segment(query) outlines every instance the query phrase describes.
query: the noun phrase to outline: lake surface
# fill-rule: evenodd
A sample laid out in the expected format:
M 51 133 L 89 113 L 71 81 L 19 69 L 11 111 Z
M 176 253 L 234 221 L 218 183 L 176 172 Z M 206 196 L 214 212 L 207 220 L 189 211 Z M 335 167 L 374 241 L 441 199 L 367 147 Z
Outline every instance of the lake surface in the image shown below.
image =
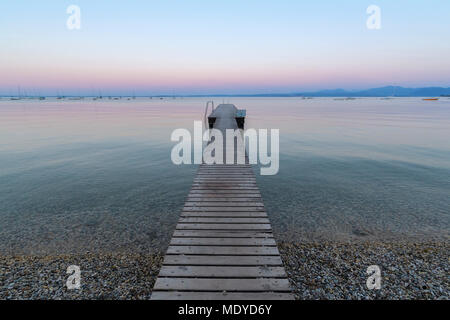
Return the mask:
M 11 101 L 3 97 L 0 101 L 0 253 L 16 253 L 33 254 L 111 251 L 148 251 L 165 247 L 171 236 L 196 171 L 196 166 L 174 166 L 169 158 L 174 143 L 170 141 L 170 133 L 177 128 L 186 128 L 193 131 L 193 120 L 202 120 L 207 99 L 198 98 L 115 100 L 27 100 Z M 276 235 L 279 239 L 314 240 L 326 239 L 345 240 L 427 238 L 448 239 L 450 227 L 450 99 L 446 98 L 433 102 L 423 101 L 419 98 L 399 98 L 388 100 L 365 98 L 345 101 L 328 98 L 228 98 L 224 101 L 248 110 L 246 128 L 280 128 L 280 172 L 274 176 L 259 176 L 259 170 L 254 170 Z M 216 105 L 224 99 L 215 98 Z

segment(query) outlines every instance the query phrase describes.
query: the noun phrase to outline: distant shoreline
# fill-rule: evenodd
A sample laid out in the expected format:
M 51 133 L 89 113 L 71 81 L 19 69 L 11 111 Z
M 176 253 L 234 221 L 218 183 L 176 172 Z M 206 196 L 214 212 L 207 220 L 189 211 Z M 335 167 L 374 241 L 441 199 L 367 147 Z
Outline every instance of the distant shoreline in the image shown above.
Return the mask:
M 85 99 L 102 100 L 132 100 L 145 98 L 148 99 L 172 99 L 195 98 L 299 98 L 303 99 L 326 98 L 344 100 L 348 99 L 377 98 L 382 99 L 411 98 L 450 98 L 450 95 L 431 95 L 409 96 L 366 96 L 350 95 L 332 96 L 308 95 L 310 96 L 302 95 L 280 94 L 254 95 L 248 94 L 250 95 L 178 95 L 172 96 L 168 95 L 150 96 L 143 95 L 134 97 L 125 95 L 115 95 L 99 98 L 95 96 L 86 95 L 57 97 L 58 96 L 44 96 L 40 97 L 36 96 L 0 96 L 0 99 L 17 100 L 15 101 L 26 100 L 43 100 L 47 99 L 68 100 L 81 100 Z
M 406 97 L 450 97 L 450 87 L 431 87 L 409 88 L 397 86 L 387 86 L 383 87 L 362 90 L 353 90 L 335 89 L 329 90 L 311 91 L 276 93 L 264 93 L 222 94 L 217 93 L 215 94 L 137 94 L 124 93 L 104 94 L 100 96 L 88 94 L 84 95 L 67 95 L 63 94 L 59 95 L 28 95 L 24 94 L 12 95 L 0 95 L 0 97 L 9 98 L 37 98 L 41 97 L 58 98 L 76 98 L 80 97 L 106 99 L 110 97 L 135 98 L 135 97 L 144 98 L 187 98 L 194 97 L 198 98 L 217 97 L 306 97 L 321 97 L 338 98 L 346 97 L 359 98 L 372 97 L 385 98 L 389 97 L 393 98 Z

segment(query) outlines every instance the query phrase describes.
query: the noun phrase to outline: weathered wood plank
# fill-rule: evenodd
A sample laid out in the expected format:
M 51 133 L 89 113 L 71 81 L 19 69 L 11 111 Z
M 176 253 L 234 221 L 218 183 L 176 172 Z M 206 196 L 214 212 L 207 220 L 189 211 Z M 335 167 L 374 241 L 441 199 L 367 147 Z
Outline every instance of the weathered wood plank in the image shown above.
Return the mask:
M 192 207 L 190 206 L 197 207 L 260 207 L 264 206 L 262 202 L 217 202 L 219 201 L 213 202 L 202 201 L 196 202 L 190 201 L 185 203 L 186 208 L 187 207 Z
M 193 185 L 218 185 L 223 186 L 227 185 L 231 186 L 250 185 L 256 185 L 256 181 L 251 179 L 247 179 L 238 178 L 234 179 L 194 179 Z
M 214 179 L 221 180 L 249 180 L 254 181 L 256 180 L 255 176 L 251 175 L 240 175 L 242 174 L 236 175 L 221 175 L 223 176 L 218 175 L 214 175 L 210 174 L 212 175 L 198 175 L 193 179 L 200 180 L 210 180 Z
M 240 176 L 242 177 L 222 177 L 198 178 L 194 178 L 194 183 L 200 183 L 198 182 L 206 183 L 215 182 L 224 184 L 237 183 L 256 183 L 256 179 L 254 178 L 248 178 L 244 177 Z
M 246 170 L 253 170 L 253 166 L 250 164 L 235 164 L 231 165 L 225 164 L 218 164 L 212 165 L 202 164 L 198 166 L 198 170 Z
M 204 199 L 207 201 L 209 201 L 205 198 L 216 198 L 221 197 L 226 199 L 231 198 L 255 198 L 250 201 L 262 201 L 262 196 L 258 193 L 242 193 L 238 192 L 240 193 L 228 193 L 224 194 L 216 193 L 190 193 L 187 198 L 188 201 L 191 198 L 200 198 Z
M 198 255 L 206 255 L 210 256 L 219 255 L 246 256 L 274 256 L 279 255 L 277 247 L 269 246 L 266 247 L 262 246 L 257 247 L 253 246 L 181 246 L 171 245 L 167 250 L 167 254 L 175 254 Z
M 153 300 L 187 300 L 185 301 L 194 300 L 294 300 L 293 296 L 289 293 L 275 292 L 208 292 L 191 292 L 169 291 L 153 291 L 151 298 Z
M 246 169 L 244 170 L 200 170 L 198 171 L 196 176 L 199 177 L 220 176 L 238 176 L 255 177 L 254 173 L 250 172 Z
M 242 267 L 228 266 L 224 267 L 216 266 L 163 266 L 160 271 L 159 277 L 183 277 L 187 278 L 191 277 L 200 278 L 217 278 L 215 277 L 224 278 L 267 278 L 286 278 L 286 274 L 283 267 L 248 266 Z
M 232 170 L 242 171 L 246 170 L 248 172 L 252 172 L 253 174 L 253 169 L 251 165 L 239 165 L 235 164 L 237 165 L 228 165 L 224 166 L 220 165 L 216 165 L 213 167 L 206 167 L 201 165 L 198 167 L 198 171 L 203 171 L 201 170 L 210 171 L 234 171 Z
M 224 178 L 222 179 L 218 178 L 216 179 L 194 179 L 193 184 L 214 184 L 228 185 L 232 186 L 235 184 L 256 184 L 256 180 L 252 179 L 234 178 Z
M 237 192 L 241 191 L 242 190 L 259 190 L 259 188 L 255 186 L 256 187 L 246 187 L 228 186 L 209 187 L 201 186 L 193 186 L 191 190 L 205 190 L 209 191 L 214 190 L 218 191 L 221 190 L 234 190 Z
M 258 211 L 260 212 L 182 212 L 181 217 L 185 218 L 186 217 L 197 217 L 201 218 L 206 217 L 212 217 L 233 218 L 241 217 L 244 218 L 267 218 L 267 214 L 262 211 Z
M 272 238 L 177 238 L 175 237 L 171 239 L 170 245 L 192 245 L 229 246 L 276 246 L 275 240 Z
M 190 193 L 186 199 L 187 201 L 193 198 L 204 199 L 207 201 L 209 200 L 206 198 L 211 198 L 213 199 L 218 198 L 222 198 L 226 200 L 230 199 L 248 198 L 252 198 L 251 201 L 262 201 L 261 195 L 258 193 L 249 194 L 235 193 L 231 194 L 203 193 Z M 215 200 L 210 200 L 213 201 Z
M 229 194 L 236 196 L 243 194 L 246 196 L 251 195 L 256 195 L 260 196 L 260 193 L 258 189 L 255 189 L 244 192 L 241 190 L 219 190 L 221 191 L 213 190 L 192 190 L 190 191 L 190 195 L 195 194 L 205 194 L 218 195 L 225 196 Z
M 219 179 L 249 179 L 256 180 L 256 177 L 252 174 L 253 175 L 239 174 L 225 174 L 221 175 L 215 174 L 205 174 L 201 175 L 198 175 L 194 178 L 197 179 L 210 179 L 214 178 Z
M 273 238 L 273 234 L 272 234 L 271 230 L 259 231 L 253 231 L 225 230 L 227 231 L 219 230 L 213 230 L 215 231 L 207 230 L 175 230 L 173 236 L 174 237 L 187 237 L 192 238 L 190 237 L 203 238 L 215 238 L 219 237 L 224 238 Z
M 236 183 L 228 183 L 230 182 L 224 183 L 216 183 L 218 182 L 210 183 L 204 182 L 198 183 L 194 182 L 192 185 L 192 188 L 223 188 L 221 187 L 230 188 L 230 187 L 237 188 L 245 188 L 249 187 L 252 188 L 256 187 L 256 183 L 240 183 L 242 182 Z
M 280 256 L 213 256 L 197 255 L 199 256 L 191 255 L 166 255 L 164 259 L 163 265 L 200 265 L 231 266 L 282 266 L 282 262 Z
M 237 217 L 184 217 L 180 218 L 179 223 L 235 223 L 237 224 L 241 223 L 257 223 L 268 224 L 270 223 L 268 219 L 267 218 Z
M 186 203 L 191 202 L 242 202 L 250 202 L 255 201 L 262 202 L 262 198 L 256 199 L 254 198 L 256 197 L 240 197 L 242 198 L 236 197 L 232 197 L 228 198 L 224 197 L 189 197 L 186 199 Z
M 197 188 L 195 189 L 201 188 L 206 189 L 225 188 L 225 190 L 231 188 L 240 188 L 238 189 L 247 188 L 257 188 L 257 187 L 256 183 L 244 182 L 213 182 L 215 181 L 207 182 L 197 182 L 193 181 L 192 188 Z
M 198 180 L 211 180 L 215 179 L 219 180 L 247 180 L 256 181 L 256 180 L 255 176 L 251 175 L 241 175 L 243 174 L 235 175 L 215 175 L 212 174 L 208 175 L 198 175 L 193 179 Z
M 261 292 L 274 291 L 289 292 L 290 290 L 288 279 L 268 279 L 264 278 L 260 279 L 218 279 L 214 278 L 208 279 L 174 278 L 158 278 L 154 287 L 155 290 L 181 290 L 204 291 L 263 291 Z
M 246 207 L 217 207 L 207 206 L 209 207 L 198 206 L 192 207 L 194 206 L 188 206 L 183 208 L 183 211 L 187 212 L 192 211 L 196 211 L 201 212 L 210 211 L 231 212 L 236 211 L 240 212 L 257 211 L 265 211 L 264 207 L 260 206 Z
M 231 181 L 242 180 L 255 182 L 256 178 L 253 176 L 238 175 L 234 176 L 227 175 L 221 176 L 210 175 L 207 175 L 203 176 L 196 176 L 193 181 L 208 181 L 212 180 L 221 181 Z
M 176 227 L 177 230 L 271 230 L 271 224 L 192 224 L 178 223 Z
M 254 179 L 255 175 L 254 174 L 247 171 L 248 170 L 243 170 L 241 171 L 201 171 L 197 172 L 197 173 L 196 177 L 200 178 L 219 177 L 221 178 L 226 177 L 253 177 Z

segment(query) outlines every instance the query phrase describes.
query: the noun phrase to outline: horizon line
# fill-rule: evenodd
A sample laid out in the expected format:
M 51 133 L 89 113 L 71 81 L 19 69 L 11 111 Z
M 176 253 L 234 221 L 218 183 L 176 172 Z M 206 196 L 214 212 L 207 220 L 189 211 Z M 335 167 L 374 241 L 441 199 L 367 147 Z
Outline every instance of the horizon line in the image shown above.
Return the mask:
M 96 95 L 90 94 L 67 94 L 46 95 L 36 94 L 22 94 L 18 91 L 18 95 L 4 94 L 0 94 L 0 97 L 7 98 L 22 97 L 26 98 L 37 97 L 90 97 L 94 98 L 125 97 L 154 97 L 158 98 L 171 97 L 307 97 L 313 95 L 318 95 L 318 97 L 338 97 L 347 96 L 358 97 L 358 94 L 367 93 L 359 97 L 380 97 L 389 96 L 396 97 L 421 96 L 411 92 L 399 94 L 394 91 L 390 94 L 373 94 L 375 93 L 369 94 L 370 91 L 383 89 L 418 90 L 428 90 L 432 89 L 446 91 L 443 93 L 436 92 L 435 95 L 442 96 L 448 96 L 450 93 L 450 87 L 429 86 L 427 87 L 408 87 L 389 85 L 380 87 L 376 87 L 365 89 L 344 89 L 340 88 L 332 89 L 324 89 L 312 91 L 281 92 L 267 93 L 233 93 L 229 94 L 225 93 L 218 93 L 206 94 L 202 93 L 198 94 L 174 94 L 105 94 L 101 94 Z M 69 91 L 74 89 L 66 89 Z

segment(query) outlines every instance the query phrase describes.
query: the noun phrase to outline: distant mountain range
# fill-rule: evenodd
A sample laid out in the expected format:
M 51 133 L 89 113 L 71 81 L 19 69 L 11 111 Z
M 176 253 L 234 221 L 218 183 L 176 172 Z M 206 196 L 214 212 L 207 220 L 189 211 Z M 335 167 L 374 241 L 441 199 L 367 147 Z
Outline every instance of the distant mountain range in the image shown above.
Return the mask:
M 269 94 L 237 95 L 240 96 L 275 97 L 388 97 L 392 96 L 399 97 L 433 97 L 446 96 L 450 95 L 450 87 L 446 88 L 442 87 L 407 88 L 399 86 L 386 86 L 384 87 L 375 88 L 358 91 L 340 89 L 328 90 L 324 90 L 313 92 L 306 92 L 271 94 Z
M 136 95 L 140 97 L 151 97 L 151 96 L 159 98 L 168 97 L 436 97 L 445 96 L 450 97 L 450 87 L 433 87 L 411 88 L 407 88 L 399 86 L 386 86 L 384 87 L 374 88 L 363 90 L 347 90 L 341 89 L 325 90 L 310 92 L 275 93 L 259 94 L 190 94 L 182 95 L 178 94 L 170 95 Z M 130 97 L 129 95 L 123 94 L 109 94 L 104 96 L 117 97 Z M 81 95 L 68 95 L 65 97 L 82 97 Z M 95 96 L 87 95 L 83 97 L 94 97 Z M 26 95 L 22 95 L 22 97 L 26 97 Z M 3 97 L 7 97 L 5 94 Z

